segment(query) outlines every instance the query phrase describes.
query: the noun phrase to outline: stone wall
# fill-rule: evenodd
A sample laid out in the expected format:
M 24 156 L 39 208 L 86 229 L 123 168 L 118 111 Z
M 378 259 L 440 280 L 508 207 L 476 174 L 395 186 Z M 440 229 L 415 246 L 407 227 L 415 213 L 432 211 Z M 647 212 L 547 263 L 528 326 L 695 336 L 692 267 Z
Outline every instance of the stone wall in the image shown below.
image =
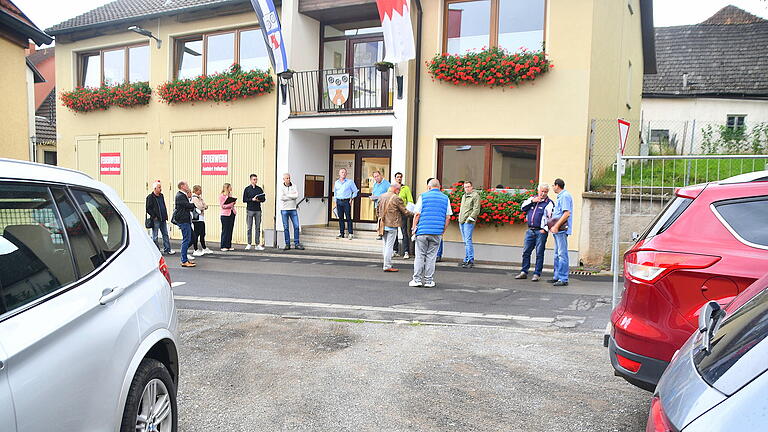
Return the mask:
M 611 247 L 613 232 L 613 226 L 615 195 L 611 193 L 602 193 L 586 192 L 582 195 L 584 200 L 582 213 L 579 253 L 580 259 L 584 265 L 610 267 Z M 620 252 L 623 254 L 633 243 L 632 236 L 633 232 L 642 233 L 648 225 L 664 207 L 667 202 L 667 198 L 657 197 L 645 197 L 641 200 L 638 196 L 622 197 L 619 239 Z

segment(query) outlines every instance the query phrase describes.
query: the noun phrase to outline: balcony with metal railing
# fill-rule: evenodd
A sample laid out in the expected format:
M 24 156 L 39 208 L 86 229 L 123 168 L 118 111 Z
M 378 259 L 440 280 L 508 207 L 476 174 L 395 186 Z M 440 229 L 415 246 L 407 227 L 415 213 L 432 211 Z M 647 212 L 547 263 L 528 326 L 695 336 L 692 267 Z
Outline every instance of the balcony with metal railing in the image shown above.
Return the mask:
M 383 113 L 392 112 L 395 93 L 394 77 L 391 69 L 380 70 L 375 66 L 305 71 L 293 72 L 291 79 L 287 80 L 287 98 L 290 105 L 290 116 L 298 116 L 367 113 Z

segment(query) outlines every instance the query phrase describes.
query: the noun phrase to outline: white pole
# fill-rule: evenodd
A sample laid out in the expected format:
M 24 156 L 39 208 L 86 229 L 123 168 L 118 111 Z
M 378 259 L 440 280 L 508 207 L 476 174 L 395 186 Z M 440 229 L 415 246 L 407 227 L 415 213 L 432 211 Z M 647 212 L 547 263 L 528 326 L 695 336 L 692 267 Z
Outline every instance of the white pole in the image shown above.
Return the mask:
M 620 217 L 621 195 L 621 188 L 623 169 L 623 162 L 621 153 L 617 152 L 616 167 L 616 183 L 615 202 L 613 226 L 612 249 L 612 259 L 611 266 L 613 275 L 612 282 L 612 308 L 615 308 L 618 302 L 619 294 L 619 283 L 618 278 L 620 269 L 619 266 L 619 233 Z

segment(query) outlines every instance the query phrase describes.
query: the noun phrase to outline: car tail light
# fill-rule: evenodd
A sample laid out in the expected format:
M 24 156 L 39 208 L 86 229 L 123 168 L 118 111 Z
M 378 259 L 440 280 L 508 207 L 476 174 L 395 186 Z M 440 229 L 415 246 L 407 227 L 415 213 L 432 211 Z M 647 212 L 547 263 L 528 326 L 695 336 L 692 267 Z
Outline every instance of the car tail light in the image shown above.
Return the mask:
M 643 250 L 629 252 L 625 257 L 625 277 L 648 283 L 653 283 L 660 279 L 667 274 L 675 270 L 688 269 L 701 269 L 706 268 L 714 264 L 722 258 L 715 256 L 683 253 Z
M 664 412 L 661 402 L 658 396 L 653 396 L 652 402 L 646 428 L 646 432 L 673 432 L 674 428 Z
M 169 285 L 172 285 L 172 281 L 168 266 L 167 265 L 163 257 L 161 257 L 159 263 L 158 268 L 161 273 L 166 279 L 168 281 Z
M 619 365 L 623 368 L 635 374 L 640 369 L 641 363 L 627 358 L 616 353 L 617 360 Z

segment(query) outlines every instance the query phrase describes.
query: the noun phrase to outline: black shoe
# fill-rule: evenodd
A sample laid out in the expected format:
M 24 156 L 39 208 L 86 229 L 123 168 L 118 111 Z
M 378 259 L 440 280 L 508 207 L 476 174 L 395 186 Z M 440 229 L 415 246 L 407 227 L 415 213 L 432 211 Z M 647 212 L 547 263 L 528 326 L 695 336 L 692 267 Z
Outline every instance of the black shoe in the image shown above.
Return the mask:
M 568 286 L 568 282 L 558 281 L 554 283 L 553 286 Z
M 462 268 L 466 267 L 467 262 L 465 261 L 463 261 L 458 263 L 458 267 L 462 267 Z
M 286 244 L 283 249 L 285 251 L 287 251 L 291 249 L 291 246 L 288 244 Z
M 473 261 L 469 261 L 465 263 L 464 268 L 472 268 L 474 267 L 474 263 Z
M 345 238 L 345 236 L 342 232 L 342 234 L 340 234 L 337 236 L 335 237 L 338 238 L 343 238 L 341 239 Z
M 550 279 L 546 281 L 548 282 L 546 283 L 551 283 L 553 284 L 557 282 L 559 282 L 559 280 L 555 279 Z
M 299 244 L 295 246 L 295 249 L 300 250 L 305 250 L 305 247 L 303 245 Z
M 436 260 L 436 262 L 442 262 L 442 257 L 437 257 Z

